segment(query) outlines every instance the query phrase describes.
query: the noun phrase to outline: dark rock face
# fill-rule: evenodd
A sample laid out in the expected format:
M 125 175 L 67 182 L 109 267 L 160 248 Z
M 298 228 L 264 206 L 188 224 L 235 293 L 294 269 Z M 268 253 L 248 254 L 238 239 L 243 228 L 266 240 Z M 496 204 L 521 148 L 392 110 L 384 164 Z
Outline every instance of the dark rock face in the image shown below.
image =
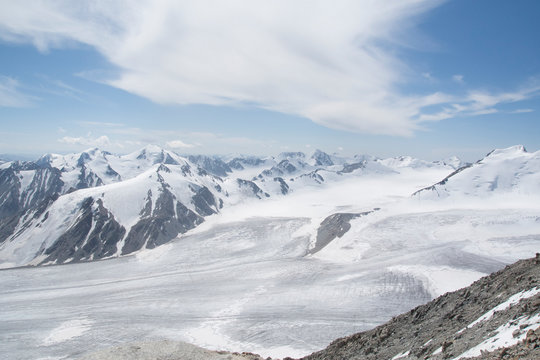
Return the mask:
M 233 171 L 230 166 L 219 158 L 212 157 L 201 155 L 192 155 L 187 158 L 193 163 L 196 164 L 203 169 L 209 173 L 216 176 L 225 177 L 229 173 Z
M 231 169 L 240 170 L 244 170 L 245 168 L 243 165 L 243 163 L 242 159 L 238 158 L 234 158 L 234 159 L 228 162 L 227 164 Z
M 192 229 L 204 221 L 203 217 L 194 212 L 175 199 L 173 195 L 164 183 L 155 202 L 154 210 L 152 207 L 152 193 L 149 191 L 146 204 L 141 214 L 141 218 L 130 230 L 126 238 L 120 254 L 125 255 L 141 249 L 146 243 L 146 248 L 154 248 L 170 241 L 180 234 Z M 193 198 L 198 209 L 203 213 L 208 215 L 216 212 L 209 206 L 216 206 L 216 200 L 207 188 L 201 187 Z
M 346 164 L 344 165 L 342 170 L 339 172 L 337 173 L 350 173 L 358 169 L 365 168 L 367 162 L 363 161 L 362 162 L 350 164 Z
M 316 150 L 312 156 L 311 158 L 315 161 L 315 166 L 330 166 L 334 165 L 334 164 L 330 156 L 326 153 L 320 150 Z
M 259 166 L 263 164 L 264 164 L 264 160 L 261 159 L 256 157 L 249 156 L 247 157 L 238 157 L 233 159 L 227 163 L 228 166 L 233 169 L 240 170 L 244 170 L 246 166 L 251 167 Z
M 2 205 L 0 208 L 0 221 L 4 219 L 9 218 L 16 214 L 19 210 L 19 201 L 20 181 L 11 167 L 9 168 L 0 170 L 0 199 L 2 199 Z
M 40 263 L 44 264 L 52 262 L 61 263 L 66 263 L 93 260 L 111 256 L 116 253 L 118 241 L 122 239 L 126 231 L 124 227 L 119 224 L 105 207 L 100 199 L 95 202 L 93 198 L 89 197 L 82 202 L 79 209 L 78 221 L 74 224 L 50 247 L 44 252 L 48 256 Z
M 59 169 L 48 167 L 40 167 L 33 163 L 15 163 L 9 168 L 0 170 L 0 201 L 2 205 L 0 208 L 0 243 L 12 236 L 15 229 L 19 223 L 25 227 L 30 221 L 39 217 L 51 203 L 55 201 L 61 193 L 64 184 L 61 179 L 61 173 Z M 24 171 L 29 169 L 33 170 L 34 172 L 31 182 L 26 189 L 21 191 L 21 182 L 19 178 L 19 171 Z
M 292 174 L 298 171 L 298 168 L 289 161 L 290 160 L 285 159 L 285 160 L 280 161 L 277 165 L 273 166 L 269 169 L 264 170 L 258 176 L 259 179 L 263 179 L 265 177 L 280 177 L 288 174 Z
M 273 179 L 276 183 L 277 181 L 280 185 L 281 193 L 284 195 L 288 194 L 289 190 L 289 186 L 283 178 L 279 177 L 276 177 Z
M 205 187 L 201 187 L 197 189 L 191 188 L 196 193 L 192 198 L 192 202 L 195 206 L 196 210 L 200 215 L 204 216 L 208 216 L 217 213 L 218 205 L 215 198 L 208 188 Z
M 43 202 L 49 202 L 51 198 L 55 200 L 62 192 L 62 188 L 64 184 L 61 178 L 61 171 L 55 168 L 45 168 L 43 169 L 37 169 L 31 183 L 28 187 L 21 195 L 21 203 L 23 209 L 31 209 L 37 207 L 37 205 Z
M 104 184 L 102 179 L 96 174 L 89 170 L 83 163 L 80 167 L 80 174 L 78 178 L 78 182 L 76 186 L 77 189 L 83 189 L 92 187 L 101 186 Z
M 136 158 L 140 160 L 147 159 L 151 156 L 153 156 L 153 164 L 160 164 L 179 165 L 179 163 L 167 152 L 163 150 L 159 151 L 159 153 L 151 154 L 146 150 L 148 149 L 143 149 L 139 155 Z
M 308 178 L 314 180 L 316 183 L 321 184 L 325 181 L 322 175 L 319 174 L 319 170 L 316 170 L 309 173 L 301 175 L 300 178 Z
M 326 246 L 332 241 L 337 238 L 340 238 L 351 229 L 350 222 L 352 219 L 367 215 L 373 211 L 368 212 L 358 213 L 336 213 L 329 216 L 322 221 L 318 229 L 316 243 L 313 249 L 311 249 L 307 254 L 315 254 Z
M 298 170 L 297 169 L 290 161 L 286 160 L 282 160 L 276 167 L 284 173 L 287 174 L 295 173 L 294 172 Z
M 264 179 L 265 177 L 269 177 L 276 176 L 276 177 L 285 175 L 284 174 L 284 172 L 280 169 L 274 166 L 270 169 L 263 170 L 257 177 L 260 179 Z
M 283 152 L 278 155 L 279 158 L 288 159 L 304 159 L 306 155 L 304 153 L 300 152 Z
M 237 178 L 237 183 L 240 188 L 246 189 L 256 197 L 260 199 L 264 197 L 269 197 L 270 195 L 262 191 L 254 182 L 248 180 L 238 179 Z
M 539 330 L 526 330 L 527 326 L 520 326 L 520 322 L 538 315 L 540 310 L 540 293 L 522 299 L 505 308 L 494 312 L 486 320 L 477 322 L 484 314 L 505 302 L 514 295 L 540 287 L 540 260 L 528 259 L 516 263 L 477 281 L 468 287 L 445 295 L 394 318 L 389 322 L 372 330 L 336 340 L 325 349 L 302 358 L 306 360 L 363 359 L 429 359 L 436 360 L 457 358 L 470 349 L 484 342 L 488 344 L 497 338 L 502 326 L 513 326 L 512 337 L 520 341 L 515 345 L 489 351 L 469 358 L 474 359 L 540 359 Z

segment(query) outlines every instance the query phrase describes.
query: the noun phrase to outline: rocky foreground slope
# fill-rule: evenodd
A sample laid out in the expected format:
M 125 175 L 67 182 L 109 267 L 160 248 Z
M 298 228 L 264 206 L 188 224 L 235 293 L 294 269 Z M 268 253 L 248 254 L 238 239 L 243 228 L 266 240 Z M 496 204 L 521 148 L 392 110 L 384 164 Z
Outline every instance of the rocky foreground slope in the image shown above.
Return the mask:
M 336 340 L 325 349 L 303 358 L 301 360 L 374 359 L 380 360 L 431 359 L 540 359 L 540 254 L 534 259 L 522 260 L 477 281 L 468 287 L 445 295 L 394 318 L 389 322 L 374 329 Z M 157 359 L 180 360 L 194 359 L 205 360 L 230 359 L 263 360 L 258 355 L 244 353 L 232 353 L 209 351 L 183 343 L 160 341 L 125 345 L 85 356 L 83 360 L 130 359 L 149 360 Z
M 536 259 L 523 260 L 479 280 L 468 287 L 442 296 L 395 318 L 389 322 L 372 330 L 336 340 L 323 350 L 303 358 L 307 360 L 352 359 L 429 359 L 433 360 L 446 359 L 540 359 L 540 259 L 538 255 Z

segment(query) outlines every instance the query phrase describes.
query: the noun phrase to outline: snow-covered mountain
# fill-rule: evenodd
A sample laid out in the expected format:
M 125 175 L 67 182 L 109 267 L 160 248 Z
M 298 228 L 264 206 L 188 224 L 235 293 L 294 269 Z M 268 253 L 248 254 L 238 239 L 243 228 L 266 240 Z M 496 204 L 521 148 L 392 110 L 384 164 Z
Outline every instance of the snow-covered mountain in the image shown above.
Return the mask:
M 47 154 L 35 161 L 6 162 L 0 166 L 0 262 L 2 267 L 87 261 L 129 254 L 144 248 L 151 248 L 163 244 L 196 227 L 208 216 L 219 213 L 223 207 L 287 195 L 291 193 L 328 186 L 361 176 L 383 176 L 396 173 L 426 169 L 441 169 L 447 176 L 441 181 L 414 193 L 414 198 L 431 199 L 454 197 L 484 197 L 496 193 L 527 195 L 540 193 L 540 152 L 528 153 L 520 146 L 493 151 L 480 161 L 457 168 L 462 162 L 455 157 L 445 161 L 429 162 L 409 157 L 380 159 L 367 155 L 359 155 L 348 158 L 330 155 L 318 150 L 309 155 L 299 152 L 287 152 L 269 157 L 239 156 L 227 159 L 217 156 L 182 156 L 150 144 L 142 149 L 126 155 L 116 155 L 97 149 L 90 149 L 81 153 L 64 155 Z
M 413 195 L 423 198 L 472 197 L 484 198 L 497 194 L 502 195 L 507 194 L 521 196 L 535 195 L 540 194 L 540 151 L 529 154 L 523 146 L 514 146 L 508 148 L 495 150 L 487 154 L 484 158 L 473 164 L 466 165 L 457 169 L 438 183 L 421 190 Z
M 405 168 L 420 168 L 431 167 L 448 166 L 454 169 L 457 169 L 465 165 L 460 159 L 455 156 L 449 158 L 445 160 L 431 162 L 411 157 L 412 156 L 400 156 L 391 158 L 378 160 L 380 163 L 388 167 L 394 169 Z
M 65 156 L 47 155 L 34 162 L 15 162 L 0 171 L 0 196 L 2 203 L 0 210 L 0 253 L 3 261 L 14 265 L 60 263 L 97 259 L 128 254 L 143 248 L 151 248 L 167 242 L 201 223 L 205 217 L 217 213 L 223 205 L 221 179 L 209 174 L 186 159 L 175 154 L 153 146 L 149 146 L 139 151 L 123 156 L 118 156 L 95 149 Z
M 217 158 L 228 164 L 237 159 L 226 177 L 215 176 L 186 158 L 155 147 L 122 156 L 103 154 L 108 164 L 120 177 L 102 175 L 108 171 L 87 159 L 84 165 L 100 178 L 104 185 L 75 189 L 81 169 L 71 162 L 60 168 L 32 163 L 9 163 L 2 166 L 1 203 L 6 205 L 1 221 L 8 225 L 12 207 L 23 211 L 12 218 L 16 232 L 10 231 L 0 250 L 4 267 L 43 262 L 79 262 L 62 266 L 3 269 L 0 279 L 0 306 L 2 313 L 0 352 L 13 359 L 78 358 L 84 353 L 143 339 L 163 339 L 184 341 L 214 350 L 247 351 L 278 358 L 303 356 L 322 349 L 336 338 L 371 329 L 442 294 L 459 289 L 519 259 L 534 256 L 540 245 L 540 203 L 537 196 L 523 196 L 515 202 L 477 201 L 467 202 L 428 200 L 411 194 L 446 177 L 456 169 L 442 163 L 416 167 L 388 167 L 375 158 L 365 155 L 339 159 L 331 155 L 332 165 L 316 165 L 310 155 Z M 446 339 L 438 335 L 431 341 L 401 342 L 401 332 L 388 346 L 384 359 L 408 352 L 414 355 L 427 348 L 422 358 L 436 352 Z M 525 289 L 509 289 L 505 295 L 497 285 L 493 301 L 478 309 L 478 317 Z M 297 171 L 281 177 L 257 176 L 285 160 L 298 165 Z M 458 355 L 479 342 L 469 341 L 479 327 L 471 327 L 451 352 Z M 452 307 L 443 307 L 452 325 L 446 333 L 452 336 L 471 321 L 452 317 Z M 25 211 L 22 199 L 41 200 L 42 207 Z M 197 188 L 206 194 L 205 187 L 216 201 L 195 201 Z M 528 176 L 538 172 L 529 161 Z M 113 258 L 100 262 L 77 261 L 100 258 Z M 496 329 L 494 322 L 485 329 L 487 335 Z M 492 190 L 490 199 L 506 194 Z M 183 220 L 192 228 L 184 233 Z M 44 184 L 33 189 L 27 183 Z
M 156 146 L 150 145 L 127 155 L 117 155 L 94 148 L 81 153 L 64 155 L 47 154 L 35 161 L 9 162 L 0 165 L 0 267 L 46 264 L 55 264 L 94 260 L 130 254 L 141 249 L 159 246 L 200 225 L 206 217 L 218 213 L 225 206 L 283 196 L 309 188 L 313 189 L 360 176 L 391 174 L 405 169 L 437 167 L 450 172 L 453 168 L 444 163 L 428 163 L 412 158 L 400 161 L 394 159 L 382 160 L 366 155 L 344 158 L 317 150 L 310 155 L 299 152 L 286 152 L 270 157 L 238 156 L 229 160 L 216 156 L 191 155 L 184 157 Z

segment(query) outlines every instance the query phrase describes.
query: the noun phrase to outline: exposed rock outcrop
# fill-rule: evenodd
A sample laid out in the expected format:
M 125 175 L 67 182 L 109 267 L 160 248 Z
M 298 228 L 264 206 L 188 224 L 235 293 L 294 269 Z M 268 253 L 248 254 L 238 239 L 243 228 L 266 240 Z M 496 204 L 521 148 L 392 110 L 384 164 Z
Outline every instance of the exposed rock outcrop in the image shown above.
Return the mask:
M 257 355 L 246 353 L 233 353 L 207 350 L 184 342 L 162 341 L 154 341 L 152 342 L 146 342 L 123 345 L 90 354 L 79 359 L 82 360 L 175 360 L 264 360 Z
M 394 318 L 389 322 L 374 329 L 336 340 L 325 349 L 303 358 L 305 360 L 364 359 L 429 359 L 433 360 L 446 359 L 540 359 L 540 350 L 538 336 L 540 324 L 540 259 L 526 259 L 518 262 L 500 271 L 478 280 L 469 287 L 447 294 Z
M 315 254 L 326 246 L 336 238 L 340 238 L 351 229 L 350 222 L 352 219 L 367 215 L 373 211 L 367 211 L 369 212 L 355 213 L 335 213 L 325 218 L 321 223 L 318 229 L 317 234 L 316 242 L 313 248 L 307 254 Z

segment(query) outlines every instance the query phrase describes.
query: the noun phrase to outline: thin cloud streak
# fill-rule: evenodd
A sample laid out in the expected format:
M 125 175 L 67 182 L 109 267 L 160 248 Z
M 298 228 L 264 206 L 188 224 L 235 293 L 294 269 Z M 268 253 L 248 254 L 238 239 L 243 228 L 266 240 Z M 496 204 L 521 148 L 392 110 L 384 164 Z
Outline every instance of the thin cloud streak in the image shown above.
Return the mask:
M 17 80 L 10 77 L 0 75 L 0 107 L 28 107 L 32 105 L 31 97 L 24 94 L 20 89 L 21 86 Z
M 535 97 L 540 94 L 540 86 L 526 88 L 513 92 L 508 92 L 496 94 L 491 94 L 487 92 L 473 91 L 462 97 L 441 97 L 441 102 L 433 101 L 432 105 L 437 103 L 443 106 L 442 110 L 433 113 L 425 114 L 421 114 L 418 118 L 419 122 L 428 122 L 439 121 L 459 117 L 483 115 L 496 113 L 500 112 L 496 107 L 500 105 L 515 103 Z
M 530 113 L 536 111 L 533 109 L 525 108 L 527 109 L 517 109 L 513 111 L 508 112 L 512 114 L 517 114 Z

